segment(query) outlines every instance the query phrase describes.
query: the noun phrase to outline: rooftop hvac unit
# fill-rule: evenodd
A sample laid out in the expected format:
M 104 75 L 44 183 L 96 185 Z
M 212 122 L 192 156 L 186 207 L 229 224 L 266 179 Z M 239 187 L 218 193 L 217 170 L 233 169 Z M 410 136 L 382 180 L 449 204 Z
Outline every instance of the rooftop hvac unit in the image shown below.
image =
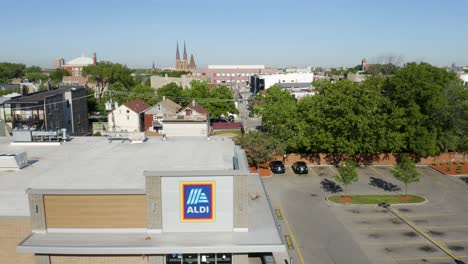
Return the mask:
M 22 153 L 12 154 L 0 154 L 0 170 L 18 170 L 23 168 L 27 166 L 28 165 L 28 161 L 27 157 L 26 152 L 20 152 Z

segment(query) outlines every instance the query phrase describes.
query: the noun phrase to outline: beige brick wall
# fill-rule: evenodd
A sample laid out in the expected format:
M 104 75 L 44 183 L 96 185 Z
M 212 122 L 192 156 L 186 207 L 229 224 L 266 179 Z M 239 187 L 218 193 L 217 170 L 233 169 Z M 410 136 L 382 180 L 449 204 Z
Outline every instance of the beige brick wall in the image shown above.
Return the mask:
M 234 228 L 248 228 L 248 199 L 247 180 L 247 176 L 235 176 L 233 184 L 233 210 L 234 210 L 233 214 L 234 218 L 233 220 Z
M 161 192 L 161 177 L 157 176 L 146 176 L 146 188 L 147 210 L 147 228 L 152 229 L 162 229 L 162 214 L 161 207 L 162 209 Z
M 145 256 L 50 256 L 51 264 L 149 264 L 149 258 L 151 257 Z
M 4 219 L 0 218 L 0 264 L 34 264 L 34 257 L 32 254 L 16 253 L 16 247 L 18 243 L 31 233 L 31 221 L 28 219 L 18 219 L 6 218 Z

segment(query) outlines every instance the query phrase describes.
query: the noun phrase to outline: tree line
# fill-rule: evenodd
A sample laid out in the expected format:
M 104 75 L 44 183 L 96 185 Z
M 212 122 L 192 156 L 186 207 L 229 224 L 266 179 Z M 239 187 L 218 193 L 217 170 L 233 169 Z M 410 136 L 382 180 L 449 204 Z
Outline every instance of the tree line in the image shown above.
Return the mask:
M 449 151 L 467 152 L 468 148 L 468 90 L 456 77 L 456 73 L 424 63 L 409 63 L 389 76 L 378 75 L 370 77 L 360 84 L 345 80 L 335 82 L 321 81 L 313 83 L 319 94 L 298 100 L 279 87 L 272 87 L 264 94 L 257 96 L 255 111 L 262 116 L 264 135 L 281 147 L 276 148 L 278 153 L 289 152 L 312 153 L 338 153 L 348 155 L 390 153 L 394 152 L 413 153 L 420 156 L 430 156 Z
M 50 81 L 51 85 L 55 85 L 61 82 L 64 76 L 69 76 L 69 73 L 64 69 L 57 69 L 47 75 L 48 74 L 44 74 L 42 68 L 38 66 L 31 66 L 27 68 L 25 64 L 17 63 L 12 63 L 4 62 L 0 64 L 0 83 L 10 83 L 14 79 L 18 78 L 22 79 L 26 79 L 31 82 L 46 82 Z

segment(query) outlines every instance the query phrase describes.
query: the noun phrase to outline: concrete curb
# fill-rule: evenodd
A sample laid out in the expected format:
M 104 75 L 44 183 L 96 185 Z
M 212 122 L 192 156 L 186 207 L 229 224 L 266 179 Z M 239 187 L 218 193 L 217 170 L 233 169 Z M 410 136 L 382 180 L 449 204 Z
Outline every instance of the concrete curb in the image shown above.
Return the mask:
M 378 207 L 378 205 L 376 204 L 357 204 L 345 203 L 347 204 L 336 203 L 332 201 L 331 202 L 328 198 L 336 195 L 329 195 L 325 197 L 325 202 L 330 205 L 333 206 L 349 207 L 347 206 L 356 207 Z M 395 204 L 391 204 L 391 206 L 418 206 L 427 204 L 429 201 L 425 196 L 417 195 L 425 199 L 423 202 L 417 203 L 405 203 Z

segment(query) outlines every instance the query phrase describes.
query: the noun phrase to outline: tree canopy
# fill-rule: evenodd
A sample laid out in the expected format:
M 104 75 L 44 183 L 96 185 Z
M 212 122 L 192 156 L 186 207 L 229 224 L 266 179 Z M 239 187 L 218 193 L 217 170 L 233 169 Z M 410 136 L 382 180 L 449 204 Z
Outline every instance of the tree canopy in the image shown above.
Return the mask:
M 399 69 L 392 75 L 388 76 L 381 74 L 367 78 L 364 82 L 358 83 L 342 80 L 336 82 L 320 81 L 313 83 L 318 94 L 296 100 L 287 92 L 278 87 L 269 88 L 265 94 L 259 95 L 255 109 L 262 117 L 264 130 L 284 144 L 289 152 L 326 153 L 337 153 L 349 156 L 365 154 L 373 154 L 395 152 L 408 152 L 423 156 L 435 155 L 443 151 L 466 151 L 468 147 L 468 88 L 455 79 L 455 73 L 424 63 L 410 63 Z
M 89 77 L 90 81 L 96 83 L 97 87 L 96 95 L 97 94 L 98 101 L 101 101 L 103 95 L 107 86 L 118 82 L 128 89 L 134 85 L 134 80 L 131 75 L 132 71 L 125 66 L 120 64 L 102 61 L 94 65 L 90 65 L 83 67 L 83 74 Z

